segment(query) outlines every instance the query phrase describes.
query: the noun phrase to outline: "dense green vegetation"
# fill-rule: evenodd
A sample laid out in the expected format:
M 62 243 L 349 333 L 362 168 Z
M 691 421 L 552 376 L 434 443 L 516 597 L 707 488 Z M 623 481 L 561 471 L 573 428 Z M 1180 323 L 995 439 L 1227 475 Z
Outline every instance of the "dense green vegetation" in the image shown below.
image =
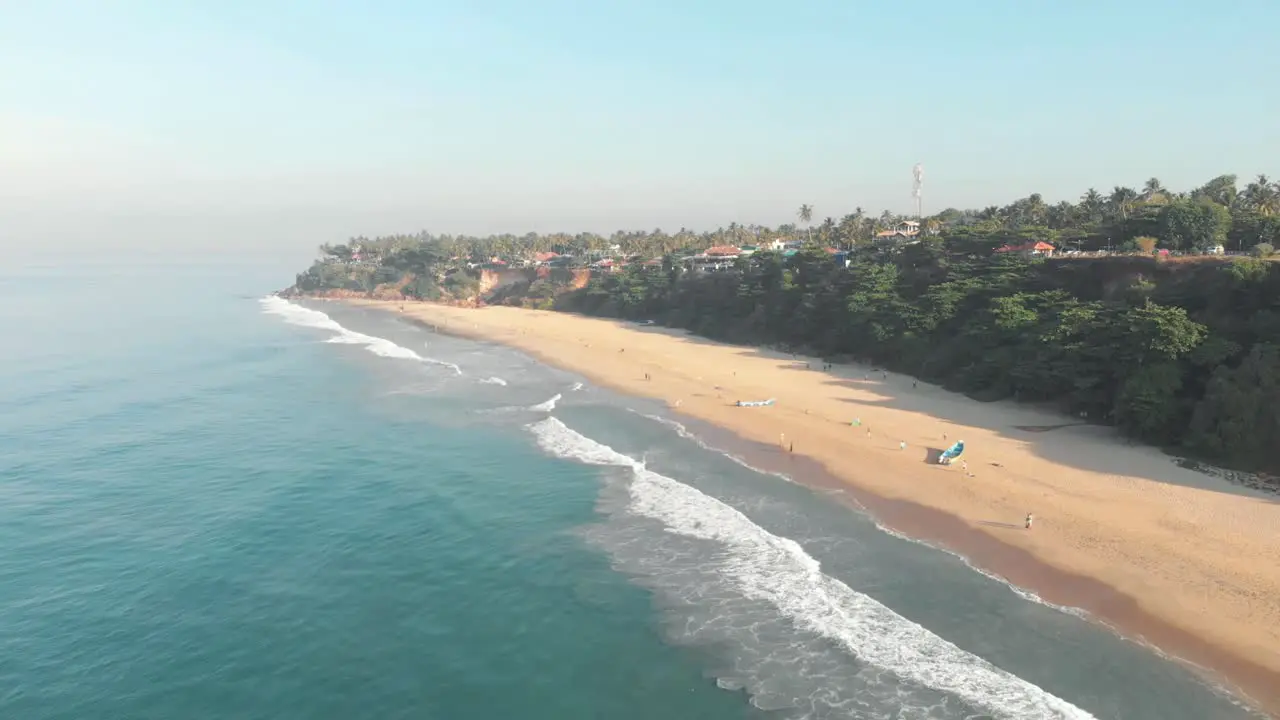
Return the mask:
M 801 231 L 732 227 L 705 234 L 619 233 L 609 240 L 591 235 L 475 238 L 387 237 L 324 250 L 328 258 L 298 278 L 300 291 L 349 286 L 369 290 L 380 278 L 405 284 L 409 293 L 431 298 L 448 282 L 459 288 L 462 262 L 520 257 L 522 251 L 551 250 L 581 254 L 618 244 L 619 253 L 662 259 L 652 263 L 633 262 L 620 272 L 595 274 L 583 289 L 557 293 L 544 282 L 539 302 L 594 315 L 652 320 L 724 341 L 785 346 L 834 358 L 855 358 L 916 375 L 984 400 L 1006 398 L 1054 404 L 1065 411 L 1114 425 L 1131 437 L 1242 467 L 1272 470 L 1279 464 L 1269 449 L 1280 446 L 1280 264 L 1267 259 L 1280 240 L 1280 188 L 1262 177 L 1238 192 L 1234 177 L 1223 175 L 1188 193 L 1172 193 L 1152 179 L 1142 191 L 1118 187 L 1107 196 L 1090 190 L 1076 203 L 1046 204 L 1038 195 L 979 211 L 949 210 L 921 221 L 924 232 L 913 238 L 872 239 L 879 229 L 893 226 L 892 215 L 870 220 L 860 212 Z M 696 274 L 685 271 L 675 252 L 729 243 L 763 243 L 774 237 L 805 239 L 794 254 L 763 251 L 739 258 L 731 271 Z M 1037 240 L 1086 253 L 1051 259 L 995 249 Z M 1226 258 L 1202 254 L 1217 244 L 1245 254 Z M 852 249 L 846 262 L 833 262 L 830 246 Z M 354 262 L 349 256 L 352 245 L 379 259 Z M 799 214 L 807 226 L 813 209 L 806 205 Z M 1129 254 L 1088 254 L 1109 247 Z

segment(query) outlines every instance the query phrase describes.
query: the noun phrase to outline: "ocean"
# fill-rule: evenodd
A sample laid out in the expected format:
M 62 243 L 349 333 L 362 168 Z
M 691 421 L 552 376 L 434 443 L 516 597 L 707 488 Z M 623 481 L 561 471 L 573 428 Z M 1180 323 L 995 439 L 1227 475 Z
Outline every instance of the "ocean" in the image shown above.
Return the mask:
M 390 314 L 333 303 L 293 303 L 267 295 L 291 277 L 286 268 L 239 262 L 181 266 L 111 263 L 0 269 L 0 651 L 0 718 L 31 720 L 165 719 L 720 720 L 751 718 L 1225 720 L 1257 716 L 1176 662 L 970 568 L 961 558 L 892 534 L 828 494 L 751 467 L 651 402 L 615 394 L 508 348 L 437 334 Z

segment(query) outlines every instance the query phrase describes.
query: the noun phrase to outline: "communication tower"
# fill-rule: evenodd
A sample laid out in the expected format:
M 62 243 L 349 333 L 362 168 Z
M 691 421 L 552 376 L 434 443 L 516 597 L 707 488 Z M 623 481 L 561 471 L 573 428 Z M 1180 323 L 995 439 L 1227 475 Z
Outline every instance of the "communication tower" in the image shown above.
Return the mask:
M 917 163 L 913 169 L 913 189 L 912 193 L 915 205 L 915 212 L 917 220 L 922 217 L 922 192 L 924 175 L 923 164 Z

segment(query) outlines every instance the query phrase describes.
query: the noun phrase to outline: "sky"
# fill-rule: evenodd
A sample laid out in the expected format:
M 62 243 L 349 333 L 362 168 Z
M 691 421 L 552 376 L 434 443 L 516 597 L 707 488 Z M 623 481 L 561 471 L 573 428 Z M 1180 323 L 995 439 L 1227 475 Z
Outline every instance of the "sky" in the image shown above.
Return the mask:
M 27 247 L 311 248 L 353 236 L 429 230 L 440 233 L 710 229 L 731 222 L 773 224 L 793 221 L 800 203 L 812 204 L 816 219 L 863 209 L 910 212 L 912 166 L 923 162 L 925 211 L 1002 204 L 1038 191 L 1050 202 L 1157 177 L 1172 188 L 1189 188 L 1222 173 L 1280 175 L 1280 3 L 1275 0 L 1015 0 L 880 2 L 853 0 L 472 0 L 468 1 L 0 0 L 0 245 Z

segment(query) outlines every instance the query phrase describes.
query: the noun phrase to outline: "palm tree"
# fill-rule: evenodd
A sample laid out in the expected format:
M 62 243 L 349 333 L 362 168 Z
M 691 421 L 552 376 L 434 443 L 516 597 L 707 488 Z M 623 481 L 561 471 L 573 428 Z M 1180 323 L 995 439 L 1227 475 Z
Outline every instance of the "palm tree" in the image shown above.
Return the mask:
M 835 235 L 836 225 L 834 219 L 830 217 L 827 217 L 820 226 L 820 238 L 824 244 L 830 244 Z
M 1050 207 L 1049 207 L 1046 213 L 1046 220 L 1049 227 L 1056 229 L 1061 229 L 1070 225 L 1076 214 L 1076 209 L 1070 202 L 1062 201 Z
M 1028 221 L 1032 224 L 1037 225 L 1041 225 L 1045 224 L 1048 207 L 1044 201 L 1042 195 L 1038 193 L 1032 193 L 1025 201 L 1024 210 Z
M 811 232 L 809 229 L 809 225 L 812 219 L 813 213 L 813 206 L 806 204 L 802 204 L 799 209 L 797 215 L 801 223 L 805 225 L 810 240 L 811 242 Z
M 1162 184 L 1157 178 L 1153 177 L 1146 181 L 1143 188 L 1142 199 L 1147 202 L 1153 202 L 1157 197 L 1164 199 L 1167 193 L 1167 191 Z
M 861 234 L 862 219 L 859 213 L 854 213 L 843 216 L 837 227 L 837 234 L 841 246 L 845 249 L 847 249 L 854 245 Z
M 1091 188 L 1081 196 L 1080 205 L 1091 222 L 1097 222 L 1101 220 L 1103 210 L 1105 206 L 1105 201 L 1100 193 L 1095 188 Z
M 1255 181 L 1248 185 L 1242 194 L 1247 205 L 1262 215 L 1269 216 L 1280 212 L 1280 183 L 1274 183 L 1264 174 L 1260 174 Z
M 1127 215 L 1132 206 L 1139 196 L 1132 188 L 1116 186 L 1111 194 L 1109 198 L 1111 204 L 1119 213 L 1123 220 L 1127 220 Z M 1147 189 L 1151 188 L 1153 182 L 1158 187 L 1160 181 L 1153 179 L 1147 182 Z

